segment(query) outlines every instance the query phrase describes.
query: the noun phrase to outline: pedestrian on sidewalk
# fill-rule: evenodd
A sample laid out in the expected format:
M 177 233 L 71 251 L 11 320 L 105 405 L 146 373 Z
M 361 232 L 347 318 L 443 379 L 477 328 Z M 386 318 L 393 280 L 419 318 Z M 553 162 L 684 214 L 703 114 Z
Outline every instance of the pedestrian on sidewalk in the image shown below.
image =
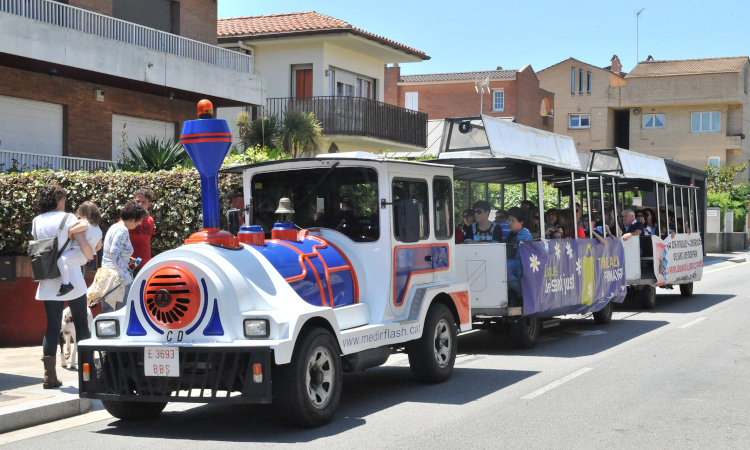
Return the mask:
M 55 364 L 58 340 L 61 330 L 62 315 L 65 301 L 70 306 L 77 337 L 80 341 L 90 337 L 86 310 L 87 306 L 86 293 L 87 287 L 81 270 L 73 270 L 70 274 L 70 282 L 72 289 L 64 295 L 57 295 L 62 280 L 61 277 L 39 281 L 35 299 L 44 302 L 47 323 L 43 341 L 44 389 L 59 388 L 63 383 L 57 377 Z M 38 190 L 36 204 L 39 214 L 34 219 L 32 225 L 32 233 L 36 240 L 56 237 L 59 231 L 58 251 L 64 246 L 68 238 L 73 239 L 80 245 L 80 249 L 88 260 L 94 259 L 93 250 L 85 238 L 86 224 L 80 223 L 74 215 L 65 213 L 66 190 L 58 185 L 45 185 Z M 62 231 L 58 229 L 65 219 Z
M 133 270 L 133 276 L 135 277 L 143 266 L 152 258 L 152 252 L 150 243 L 151 239 L 155 234 L 155 223 L 150 211 L 153 201 L 153 195 L 151 190 L 147 188 L 140 188 L 134 194 L 133 201 L 139 205 L 146 211 L 147 215 L 137 227 L 129 231 L 130 239 L 134 250 L 132 258 L 141 258 L 141 264 Z

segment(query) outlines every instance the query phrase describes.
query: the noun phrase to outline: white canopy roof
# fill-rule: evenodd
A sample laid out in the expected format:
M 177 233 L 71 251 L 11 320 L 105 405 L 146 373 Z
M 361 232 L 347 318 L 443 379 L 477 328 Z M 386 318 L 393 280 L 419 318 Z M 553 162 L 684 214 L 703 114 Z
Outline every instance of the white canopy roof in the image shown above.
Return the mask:
M 625 178 L 636 178 L 646 179 L 662 183 L 671 183 L 671 181 L 663 158 L 636 152 L 620 148 L 616 148 L 611 150 L 604 150 L 594 151 L 592 156 L 589 161 L 589 170 L 596 172 L 616 172 L 620 174 Z

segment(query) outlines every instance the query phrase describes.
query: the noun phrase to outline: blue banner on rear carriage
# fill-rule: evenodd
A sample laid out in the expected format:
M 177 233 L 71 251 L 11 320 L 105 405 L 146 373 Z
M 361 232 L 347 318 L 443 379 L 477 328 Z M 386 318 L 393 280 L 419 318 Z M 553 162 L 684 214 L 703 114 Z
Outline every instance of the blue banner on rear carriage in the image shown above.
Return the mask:
M 567 314 L 579 314 L 598 311 L 604 307 L 609 301 L 622 302 L 626 296 L 624 253 L 622 243 L 618 240 L 614 241 L 610 240 L 604 245 L 593 239 L 534 241 L 523 243 L 519 248 L 523 266 L 522 284 L 523 302 L 523 316 L 546 317 Z

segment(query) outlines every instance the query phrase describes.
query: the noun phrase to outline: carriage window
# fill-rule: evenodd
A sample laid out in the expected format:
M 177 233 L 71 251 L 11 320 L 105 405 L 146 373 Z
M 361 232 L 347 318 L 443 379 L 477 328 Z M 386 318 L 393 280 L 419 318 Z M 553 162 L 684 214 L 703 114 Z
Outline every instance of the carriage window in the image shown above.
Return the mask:
M 253 201 L 254 224 L 262 226 L 268 238 L 275 222 L 291 221 L 301 228 L 330 228 L 340 232 L 357 242 L 376 241 L 379 237 L 379 213 L 377 172 L 371 168 L 345 167 L 266 172 L 254 175 L 250 184 Z M 281 198 L 289 198 L 294 213 L 281 215 L 276 213 Z
M 453 204 L 452 185 L 451 180 L 447 177 L 435 177 L 433 181 L 434 217 L 434 228 L 436 239 L 448 239 L 452 237 L 454 229 L 453 222 Z
M 414 180 L 394 179 L 392 186 L 392 200 L 394 203 L 401 200 L 412 199 L 416 199 L 418 203 L 420 214 L 420 241 L 429 238 L 429 209 L 428 186 L 424 180 Z M 394 236 L 399 241 L 397 218 L 393 213 L 394 227 Z

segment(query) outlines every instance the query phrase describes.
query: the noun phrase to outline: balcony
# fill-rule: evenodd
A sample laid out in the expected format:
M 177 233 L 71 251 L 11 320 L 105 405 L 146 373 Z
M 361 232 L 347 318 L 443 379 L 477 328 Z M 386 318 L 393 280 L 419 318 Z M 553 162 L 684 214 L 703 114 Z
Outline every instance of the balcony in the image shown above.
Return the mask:
M 267 114 L 281 118 L 286 111 L 297 110 L 314 113 L 322 125 L 324 136 L 341 135 L 366 137 L 385 140 L 417 147 L 426 147 L 427 133 L 427 114 L 369 99 L 350 97 L 306 97 L 302 98 L 267 98 Z
M 6 171 L 16 170 L 20 172 L 26 172 L 38 169 L 46 169 L 56 171 L 62 170 L 71 171 L 105 171 L 114 165 L 112 161 L 83 158 L 59 156 L 0 150 L 0 171 Z
M 256 104 L 260 103 L 259 78 L 255 73 L 252 58 L 247 55 L 68 5 L 48 0 L 0 0 L 0 54 L 14 55 L 16 59 L 11 65 L 26 70 L 47 71 L 55 67 L 59 76 L 69 76 L 88 81 L 119 86 L 126 80 L 129 87 L 140 91 L 163 95 L 165 87 L 178 91 L 197 93 L 232 100 L 239 104 Z M 38 62 L 49 63 L 40 66 Z

